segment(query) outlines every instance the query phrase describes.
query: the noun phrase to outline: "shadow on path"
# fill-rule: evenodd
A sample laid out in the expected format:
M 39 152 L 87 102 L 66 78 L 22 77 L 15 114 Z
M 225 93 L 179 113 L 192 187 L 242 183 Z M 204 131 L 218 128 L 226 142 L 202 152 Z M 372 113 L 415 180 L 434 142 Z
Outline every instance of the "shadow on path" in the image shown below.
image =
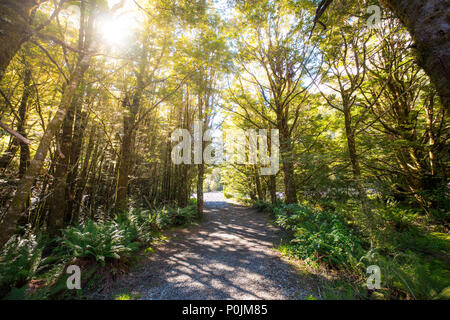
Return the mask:
M 268 224 L 265 215 L 246 207 L 227 203 L 223 196 L 205 194 L 205 220 L 198 226 L 172 232 L 170 241 L 157 247 L 155 251 L 140 268 L 118 280 L 113 289 L 113 293 L 127 293 L 138 294 L 144 299 L 305 299 L 311 295 L 317 296 L 314 277 L 308 274 L 300 274 L 293 266 L 281 259 L 280 254 L 273 249 L 280 242 L 280 230 Z

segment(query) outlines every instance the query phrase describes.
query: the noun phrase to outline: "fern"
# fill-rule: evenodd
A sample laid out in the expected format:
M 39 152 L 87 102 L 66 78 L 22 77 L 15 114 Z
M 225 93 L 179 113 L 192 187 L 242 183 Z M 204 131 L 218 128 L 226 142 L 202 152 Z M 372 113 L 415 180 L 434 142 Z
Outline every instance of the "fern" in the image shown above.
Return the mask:
M 0 288 L 11 286 L 21 286 L 34 275 L 42 261 L 42 254 L 46 241 L 35 235 L 28 228 L 23 236 L 16 235 L 11 238 L 2 250 L 0 254 Z
M 104 265 L 106 260 L 111 259 L 118 259 L 131 256 L 132 253 L 138 249 L 139 245 L 136 241 L 136 231 L 126 225 L 120 225 L 114 221 L 103 223 L 94 223 L 91 219 L 83 226 L 69 228 L 63 231 L 63 237 L 61 240 L 61 244 L 70 250 L 75 257 L 79 257 L 92 258 Z

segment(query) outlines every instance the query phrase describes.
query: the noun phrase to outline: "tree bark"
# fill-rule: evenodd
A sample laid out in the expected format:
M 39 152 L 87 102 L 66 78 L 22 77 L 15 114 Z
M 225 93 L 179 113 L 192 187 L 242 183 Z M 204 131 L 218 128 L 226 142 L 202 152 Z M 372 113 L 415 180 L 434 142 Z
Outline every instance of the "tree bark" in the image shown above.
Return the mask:
M 19 177 L 21 178 L 24 174 L 29 163 L 29 149 L 28 144 L 12 136 L 10 144 L 5 152 L 0 159 L 0 169 L 6 169 L 11 161 L 14 157 L 19 147 L 20 147 Z M 24 138 L 26 138 L 25 127 L 26 127 L 28 100 L 31 94 L 31 88 L 30 84 L 31 78 L 31 71 L 27 66 L 24 73 L 23 88 L 23 92 L 21 100 L 19 107 L 18 114 L 17 133 L 21 135 Z
M 128 199 L 128 192 L 129 174 L 131 171 L 131 165 L 133 154 L 134 145 L 135 141 L 134 126 L 140 102 L 138 95 L 141 93 L 136 93 L 130 105 L 129 97 L 125 97 L 123 103 L 124 107 L 129 110 L 124 116 L 124 131 L 122 139 L 121 151 L 116 189 L 115 206 L 115 211 L 118 212 L 127 209 Z
M 0 44 L 1 42 L 0 51 L 0 80 L 2 79 L 10 62 L 25 41 L 26 42 L 30 37 L 30 18 L 33 11 L 42 1 L 34 0 L 23 0 L 19 1 L 15 0 L 0 0 Z
M 344 103 L 343 110 L 345 122 L 345 130 L 347 139 L 347 143 L 353 176 L 355 186 L 364 216 L 367 220 L 367 225 L 371 231 L 372 224 L 370 220 L 371 219 L 370 212 L 367 195 L 363 184 L 361 176 L 361 172 L 356 146 L 354 131 L 352 127 L 351 109 L 346 105 L 344 97 Z
M 259 173 L 259 170 L 257 165 L 254 165 L 255 179 L 256 188 L 258 199 L 258 200 L 263 201 L 265 200 L 265 198 L 262 190 L 261 181 Z
M 83 198 L 84 193 L 86 189 L 86 185 L 88 178 L 90 162 L 94 147 L 94 139 L 96 132 L 96 127 L 93 125 L 90 132 L 89 137 L 88 145 L 87 146 L 82 168 L 81 170 L 79 183 L 76 186 L 74 201 L 74 206 L 72 219 L 72 223 L 76 224 L 79 220 L 79 214 L 81 205 Z M 96 151 L 94 151 L 94 160 L 95 156 Z
M 272 204 L 276 204 L 277 200 L 276 191 L 276 175 L 271 175 L 269 178 L 269 190 L 271 201 Z
M 290 141 L 290 137 L 288 131 L 287 125 L 279 121 L 280 140 L 281 152 L 282 157 L 284 178 L 285 194 L 285 202 L 288 204 L 292 204 L 297 202 L 297 197 L 294 176 L 294 167 L 293 162 L 294 162 L 292 150 L 292 146 Z
M 21 102 L 19 108 L 19 116 L 20 120 L 18 124 L 17 130 L 19 134 L 26 138 L 27 136 L 25 130 L 27 119 L 28 100 L 31 93 L 31 88 L 30 84 L 31 78 L 31 70 L 27 67 L 24 74 L 24 89 Z M 27 144 L 20 140 L 20 151 L 19 174 L 20 179 L 24 175 L 29 164 L 30 152 L 28 144 Z
M 65 219 L 65 223 L 67 224 L 72 222 L 74 203 L 76 192 L 77 179 L 78 177 L 79 163 L 85 130 L 87 126 L 88 120 L 88 114 L 80 110 L 82 106 L 81 104 L 77 110 L 77 115 L 74 126 L 74 131 L 72 141 L 70 159 L 70 169 L 67 175 L 67 179 L 66 181 L 68 194 L 67 197 L 67 209 Z
M 204 198 L 203 192 L 204 176 L 204 167 L 203 156 L 201 164 L 197 164 L 197 211 L 199 215 L 199 216 L 203 216 Z M 203 120 L 203 107 L 204 103 L 203 98 L 200 93 L 199 98 L 198 109 L 199 120 Z M 200 139 L 201 139 L 201 152 L 202 154 L 204 149 L 203 136 L 203 126 L 201 126 L 202 130 Z
M 418 57 L 418 61 L 421 66 L 430 77 L 438 92 L 444 107 L 448 111 L 450 108 L 450 4 L 448 0 L 384 0 L 383 3 L 392 10 L 409 31 L 417 47 Z
M 52 140 L 60 128 L 70 105 L 73 96 L 84 73 L 88 67 L 89 61 L 89 57 L 87 54 L 76 67 L 63 94 L 60 105 L 55 115 L 48 125 L 46 130 L 40 142 L 35 155 L 28 168 L 21 180 L 15 195 L 2 221 L 2 233 L 0 233 L 0 249 L 5 244 L 14 233 L 16 228 L 17 222 L 21 215 L 26 210 L 26 200 L 29 196 L 36 177 L 39 175 L 44 164 L 45 159 Z
M 50 211 L 49 216 L 47 221 L 48 231 L 50 235 L 55 235 L 57 231 L 64 227 L 64 217 L 67 207 L 66 180 L 70 159 L 70 152 L 71 146 L 74 115 L 74 110 L 79 99 L 76 97 L 81 93 L 77 92 L 74 97 L 64 119 L 62 126 L 62 133 L 57 142 L 59 149 L 57 153 L 55 161 L 56 161 L 53 186 L 52 187 L 53 192 L 49 202 Z
M 450 110 L 450 20 L 450 5 L 448 0 L 382 0 L 382 3 L 391 10 L 409 31 L 416 44 L 419 63 L 421 66 L 430 77 L 438 92 L 442 103 L 446 110 Z M 331 0 L 323 0 L 321 4 L 326 3 L 330 4 Z M 323 10 L 316 18 L 317 21 L 323 13 Z

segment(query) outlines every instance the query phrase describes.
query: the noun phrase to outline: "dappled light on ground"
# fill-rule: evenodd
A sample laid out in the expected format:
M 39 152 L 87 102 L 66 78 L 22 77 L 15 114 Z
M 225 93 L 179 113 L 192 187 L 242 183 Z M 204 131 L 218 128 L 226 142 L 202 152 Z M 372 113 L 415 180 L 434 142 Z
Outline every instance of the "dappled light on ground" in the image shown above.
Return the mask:
M 227 204 L 225 198 L 218 193 L 205 194 L 206 217 L 204 221 L 197 227 L 171 233 L 171 241 L 158 248 L 142 267 L 119 281 L 114 289 L 115 293 L 126 291 L 138 295 L 143 299 L 307 299 L 318 288 L 310 287 L 311 276 L 300 275 L 294 267 L 281 259 L 280 254 L 273 248 L 279 243 L 280 237 L 278 228 L 268 225 L 265 215 L 248 208 L 232 204 Z

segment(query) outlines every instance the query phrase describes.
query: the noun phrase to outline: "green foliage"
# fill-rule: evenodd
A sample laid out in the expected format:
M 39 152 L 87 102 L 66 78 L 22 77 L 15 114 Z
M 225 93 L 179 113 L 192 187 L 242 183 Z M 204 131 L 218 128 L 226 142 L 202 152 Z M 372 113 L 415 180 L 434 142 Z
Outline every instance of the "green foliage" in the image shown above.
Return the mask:
M 224 197 L 227 199 L 232 199 L 233 197 L 234 196 L 230 193 L 226 192 L 224 192 Z
M 144 210 L 138 209 L 118 214 L 113 221 L 96 221 L 88 220 L 83 225 L 71 227 L 62 230 L 62 236 L 50 244 L 46 239 L 38 237 L 28 230 L 23 236 L 14 236 L 4 248 L 0 254 L 0 297 L 7 295 L 5 299 L 45 299 L 53 295 L 65 295 L 65 283 L 64 270 L 67 262 L 75 257 L 89 259 L 103 266 L 108 262 L 120 261 L 127 263 L 140 247 L 140 243 L 150 243 L 161 230 L 174 226 L 184 225 L 198 218 L 196 207 L 196 201 L 191 200 L 189 205 L 184 208 L 165 208 L 154 210 Z M 38 277 L 45 284 L 44 288 L 32 293 L 28 292 L 27 282 Z M 91 271 L 84 271 L 84 278 L 91 277 L 99 267 L 95 263 L 88 268 Z M 45 247 L 53 248 L 44 258 L 43 254 Z M 149 246 L 145 252 L 152 253 L 153 249 Z M 90 277 L 86 272 L 91 273 Z
M 276 223 L 283 228 L 291 233 L 291 241 L 282 245 L 280 249 L 282 253 L 309 261 L 313 267 L 319 263 L 346 272 L 350 272 L 350 279 L 336 280 L 326 286 L 324 296 L 328 299 L 352 299 L 359 298 L 382 299 L 390 298 L 405 299 L 445 299 L 446 291 L 450 284 L 450 269 L 448 265 L 448 253 L 450 249 L 450 239 L 448 234 L 436 232 L 428 233 L 416 226 L 418 217 L 415 211 L 401 207 L 396 204 L 390 204 L 377 210 L 385 221 L 385 226 L 378 231 L 379 246 L 366 252 L 363 248 L 367 246 L 358 234 L 354 226 L 345 222 L 341 215 L 334 214 L 324 210 L 316 210 L 308 206 L 293 204 L 289 205 L 279 204 L 275 206 L 261 202 L 255 202 L 254 207 L 262 211 L 274 213 Z M 382 271 L 382 289 L 370 295 L 365 285 L 366 275 L 366 268 L 370 265 L 378 265 Z
M 60 243 L 64 246 L 76 257 L 92 258 L 104 265 L 106 260 L 111 259 L 119 259 L 132 256 L 130 255 L 137 250 L 139 246 L 135 241 L 137 238 L 137 230 L 124 224 L 120 225 L 116 221 L 111 221 L 104 223 L 96 223 L 89 219 L 84 226 L 74 227 L 63 230 L 63 237 Z
M 156 215 L 154 211 L 137 209 L 126 213 L 126 212 L 118 214 L 116 217 L 117 224 L 125 226 L 127 230 L 132 233 L 135 232 L 134 236 L 141 241 L 145 243 L 150 242 L 153 238 L 155 231 L 159 229 L 156 220 Z
M 115 300 L 130 300 L 130 295 L 128 294 L 122 294 L 124 295 L 120 295 L 116 296 Z
M 387 255 L 379 250 L 372 250 L 364 256 L 361 260 L 366 266 L 374 264 L 379 266 L 382 271 L 382 286 L 385 290 L 389 288 L 391 297 L 399 298 L 428 299 L 438 298 L 438 296 L 444 289 L 450 285 L 450 271 L 443 261 L 430 257 L 420 255 L 412 251 L 400 251 Z
M 136 300 L 140 298 L 142 296 L 139 294 L 131 294 L 125 293 L 123 294 L 119 294 L 115 296 L 115 300 Z
M 200 218 L 197 211 L 196 205 L 197 204 L 193 203 L 184 208 L 178 208 L 176 209 L 168 207 L 164 207 L 156 212 L 156 222 L 157 226 L 161 229 L 165 229 L 171 226 L 179 226 L 184 225 L 191 222 L 196 219 Z
M 352 269 L 356 267 L 358 260 L 363 255 L 362 241 L 354 235 L 342 218 L 336 215 L 326 211 L 317 211 L 307 206 L 295 205 L 280 205 L 273 208 L 276 223 L 285 229 L 291 231 L 293 234 L 290 247 L 290 254 L 305 260 L 307 259 L 319 262 L 323 262 L 332 267 L 338 269 Z
M 252 207 L 258 210 L 259 211 L 263 212 L 267 212 L 269 213 L 273 211 L 272 208 L 271 204 L 270 204 L 267 202 L 259 200 L 255 200 L 257 201 L 254 201 Z
M 401 207 L 396 203 L 389 202 L 387 206 L 383 207 L 380 211 L 380 214 L 384 221 L 393 225 L 397 230 L 402 231 L 410 228 L 412 224 L 416 221 L 418 217 L 418 213 L 413 210 L 409 208 Z
M 13 236 L 1 251 L 0 256 L 0 297 L 6 288 L 12 286 L 22 286 L 27 280 L 31 278 L 38 269 L 40 264 L 43 262 L 42 254 L 46 241 L 33 234 L 30 230 L 27 230 L 23 236 Z
M 345 279 L 337 279 L 325 284 L 323 292 L 323 298 L 327 300 L 355 300 L 360 299 L 365 296 L 367 296 L 367 289 L 365 286 L 358 284 L 356 285 Z

